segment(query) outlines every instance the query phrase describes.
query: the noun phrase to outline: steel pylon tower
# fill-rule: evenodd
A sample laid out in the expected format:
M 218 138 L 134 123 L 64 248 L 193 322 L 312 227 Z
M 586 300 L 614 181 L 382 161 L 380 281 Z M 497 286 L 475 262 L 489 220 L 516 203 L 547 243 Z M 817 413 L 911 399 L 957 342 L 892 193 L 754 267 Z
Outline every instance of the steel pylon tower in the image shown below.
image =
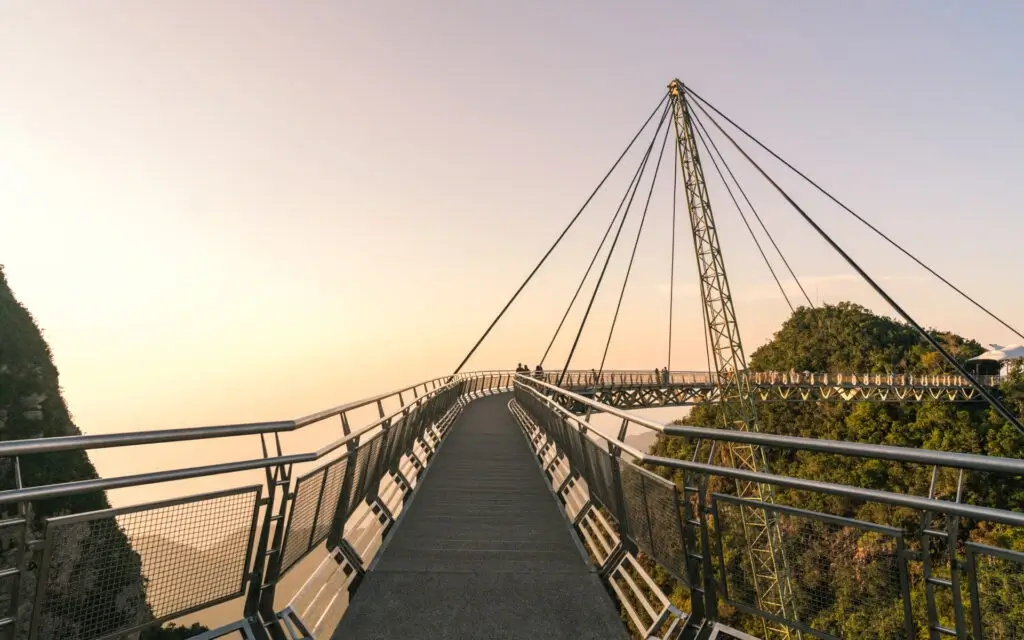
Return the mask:
M 749 431 L 759 431 L 757 415 L 746 370 L 746 363 L 718 236 L 701 165 L 683 83 L 677 79 L 668 84 L 675 129 L 678 154 L 698 265 L 698 273 L 712 360 L 717 377 L 720 410 L 725 428 Z M 777 517 L 763 509 L 740 508 L 758 606 L 762 611 L 790 620 L 796 620 L 796 612 Z M 719 451 L 724 464 L 735 468 L 766 472 L 767 463 L 762 447 L 735 443 L 723 444 Z M 773 501 L 771 486 L 737 480 L 738 497 L 767 502 Z M 801 636 L 782 624 L 764 618 L 766 640 L 788 639 Z

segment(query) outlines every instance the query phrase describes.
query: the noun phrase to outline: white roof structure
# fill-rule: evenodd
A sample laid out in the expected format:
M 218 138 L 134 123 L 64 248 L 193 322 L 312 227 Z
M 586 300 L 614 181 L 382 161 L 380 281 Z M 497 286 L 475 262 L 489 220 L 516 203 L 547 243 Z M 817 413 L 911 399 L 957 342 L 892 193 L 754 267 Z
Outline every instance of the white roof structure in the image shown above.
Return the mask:
M 969 360 L 974 361 L 986 360 L 993 361 L 1001 361 L 1024 360 L 1024 345 L 1018 344 L 1013 344 L 1003 347 L 994 344 L 990 344 L 993 349 Z

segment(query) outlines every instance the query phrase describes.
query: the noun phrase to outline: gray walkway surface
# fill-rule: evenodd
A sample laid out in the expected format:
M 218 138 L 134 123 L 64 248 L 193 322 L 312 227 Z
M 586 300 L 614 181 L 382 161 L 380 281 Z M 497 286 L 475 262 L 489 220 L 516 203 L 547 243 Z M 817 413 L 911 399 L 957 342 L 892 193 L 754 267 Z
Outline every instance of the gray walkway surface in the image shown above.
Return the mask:
M 506 407 L 511 395 L 503 394 L 472 401 L 457 420 L 373 570 L 366 575 L 331 640 L 467 638 L 594 639 L 624 639 L 628 637 L 612 600 L 584 557 L 517 424 Z

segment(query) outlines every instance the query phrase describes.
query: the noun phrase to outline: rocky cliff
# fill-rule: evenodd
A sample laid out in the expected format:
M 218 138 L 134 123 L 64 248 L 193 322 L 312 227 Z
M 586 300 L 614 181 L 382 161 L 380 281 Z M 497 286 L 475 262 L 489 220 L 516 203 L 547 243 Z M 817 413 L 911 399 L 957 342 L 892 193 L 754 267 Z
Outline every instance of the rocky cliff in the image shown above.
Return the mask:
M 153 618 L 145 602 L 145 584 L 140 561 L 121 529 L 108 518 L 59 528 L 50 534 L 52 545 L 44 604 L 45 619 L 39 637 L 63 640 L 93 637 L 115 628 L 142 623 Z M 73 423 L 59 387 L 58 374 L 49 348 L 28 310 L 16 300 L 0 267 L 0 440 L 14 440 L 75 435 L 80 433 Z M 24 456 L 19 463 L 25 487 L 96 478 L 96 470 L 83 451 Z M 108 508 L 110 503 L 101 491 L 76 496 L 57 498 L 23 506 L 29 518 L 29 539 L 42 539 L 45 517 Z M 43 559 L 40 553 L 28 558 L 18 600 L 18 638 L 27 637 L 32 604 Z M 4 568 L 16 566 L 20 548 L 21 526 L 0 530 L 0 563 Z M 0 617 L 14 614 L 10 580 L 0 581 Z M 0 459 L 0 481 L 3 489 L 15 488 L 14 468 L 12 459 Z M 19 515 L 19 504 L 4 504 L 0 506 L 0 516 L 7 518 Z

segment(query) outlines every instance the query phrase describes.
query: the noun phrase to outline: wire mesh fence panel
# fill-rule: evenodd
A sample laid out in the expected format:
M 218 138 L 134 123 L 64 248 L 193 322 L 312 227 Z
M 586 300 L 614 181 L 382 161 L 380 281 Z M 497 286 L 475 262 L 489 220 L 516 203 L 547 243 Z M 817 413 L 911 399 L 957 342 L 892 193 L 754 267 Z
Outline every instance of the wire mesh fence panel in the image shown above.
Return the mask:
M 566 455 L 570 462 L 570 466 L 574 466 L 579 462 L 572 459 L 571 455 L 571 449 L 568 438 L 568 431 L 561 419 L 556 416 L 547 416 L 545 420 L 539 423 L 542 425 L 542 430 L 553 440 L 556 447 Z
M 589 440 L 589 438 L 578 431 L 570 429 L 562 420 L 561 425 L 567 433 L 566 441 L 567 447 L 566 453 L 570 460 L 572 466 L 575 470 L 586 478 L 589 474 L 589 470 L 584 452 L 584 440 Z
M 680 506 L 677 489 L 673 483 L 625 461 L 620 461 L 620 470 L 626 514 L 627 531 L 638 548 L 685 584 L 690 584 L 686 577 L 686 560 Z
M 611 455 L 607 451 L 603 450 L 599 444 L 590 438 L 584 438 L 583 447 L 586 460 L 586 467 L 589 473 L 586 479 L 591 492 L 614 516 L 616 520 L 621 520 L 617 504 Z
M 627 531 L 638 548 L 648 553 L 651 548 L 651 525 L 648 513 L 644 479 L 642 470 L 631 463 L 620 461 L 620 475 L 625 511 L 625 520 Z
M 720 580 L 722 585 L 724 599 L 730 602 L 739 603 L 754 607 L 758 605 L 755 577 L 747 551 L 750 546 L 744 525 L 744 516 L 739 505 L 726 501 L 718 496 L 712 496 L 712 508 L 715 515 L 714 526 L 719 552 Z
M 291 521 L 288 526 L 288 535 L 285 539 L 285 547 L 281 563 L 281 571 L 287 571 L 326 539 L 341 499 L 341 487 L 344 482 L 348 459 L 341 458 L 309 473 L 299 479 L 295 486 L 295 497 L 292 507 Z
M 383 433 L 369 442 L 370 450 L 368 454 L 366 471 L 362 479 L 362 483 L 360 487 L 359 496 L 364 499 L 371 496 L 375 496 L 379 488 L 379 483 L 382 471 L 382 467 L 386 443 L 386 433 Z
M 412 447 L 415 439 L 421 437 L 427 429 L 435 422 L 441 419 L 451 408 L 454 404 L 457 396 L 450 394 L 443 397 L 439 397 L 432 400 L 417 416 L 410 433 L 409 439 L 403 450 L 407 450 Z
M 0 575 L 0 613 L 5 618 L 9 617 L 16 620 L 17 616 L 15 594 L 21 591 L 20 586 L 20 581 L 16 574 Z M 17 632 L 13 623 L 0 631 L 0 638 L 9 639 L 17 638 Z
M 397 453 L 402 434 L 415 412 L 415 409 L 407 415 L 399 419 L 393 421 L 391 425 L 383 435 L 383 442 L 380 461 L 381 473 L 385 470 L 392 468 L 397 461 Z
M 972 625 L 975 640 L 1007 640 L 1024 638 L 1024 553 L 1008 551 L 1003 549 L 974 543 L 967 543 L 968 579 L 970 586 Z
M 254 486 L 179 500 L 51 518 L 46 522 L 43 564 L 38 587 L 35 638 L 42 640 L 92 639 L 128 631 L 172 618 L 242 595 L 245 586 L 261 488 Z
M 308 551 L 310 540 L 313 534 L 318 505 L 321 500 L 327 468 L 326 466 L 310 472 L 297 480 L 281 560 L 281 571 L 286 572 Z
M 648 552 L 655 561 L 684 584 L 692 586 L 687 578 L 685 545 L 683 535 L 683 521 L 677 485 L 658 476 L 644 474 L 643 479 L 648 512 L 651 528 L 651 548 Z
M 539 430 L 553 440 L 559 448 L 565 450 L 564 448 L 567 444 L 564 431 L 559 426 L 557 417 L 547 414 L 531 414 L 527 412 L 538 426 Z
M 778 520 L 782 549 L 774 549 L 774 557 L 783 558 L 788 572 L 776 574 L 783 583 L 779 589 L 791 589 L 793 609 L 786 611 L 786 619 L 816 631 L 843 638 L 857 638 L 880 634 L 887 638 L 908 638 L 906 609 L 910 604 L 903 586 L 903 531 L 872 523 L 715 494 L 712 498 L 721 555 L 718 560 L 725 573 L 726 601 L 764 611 L 764 603 L 759 603 L 755 591 L 755 580 L 766 580 L 757 558 L 752 556 L 743 520 L 752 509 L 762 509 Z M 766 591 L 765 584 L 757 584 L 759 588 Z
M 307 552 L 315 548 L 327 537 L 340 502 L 344 477 L 348 462 L 348 458 L 342 458 L 329 464 L 326 468 L 326 475 L 322 491 L 319 498 L 319 505 L 311 537 L 307 546 Z
M 369 442 L 369 449 L 366 456 L 366 467 L 360 481 L 357 499 L 362 500 L 371 494 L 375 495 L 378 489 L 380 480 L 380 468 L 383 439 L 381 435 Z
M 388 469 L 392 468 L 399 463 L 401 456 L 407 452 L 415 435 L 415 431 L 419 428 L 419 425 L 428 420 L 429 412 L 426 406 L 411 410 L 393 429 L 393 437 L 390 448 L 387 453 L 388 457 Z
M 346 520 L 350 516 L 361 501 L 359 494 L 359 485 L 365 472 L 368 449 L 367 445 L 362 445 L 348 454 L 348 464 L 351 468 L 351 482 L 344 497 L 345 511 L 344 516 Z
M 396 446 L 398 457 L 407 452 L 412 448 L 414 440 L 419 434 L 422 425 L 422 421 L 406 419 L 402 424 L 400 433 L 398 435 L 398 442 Z

